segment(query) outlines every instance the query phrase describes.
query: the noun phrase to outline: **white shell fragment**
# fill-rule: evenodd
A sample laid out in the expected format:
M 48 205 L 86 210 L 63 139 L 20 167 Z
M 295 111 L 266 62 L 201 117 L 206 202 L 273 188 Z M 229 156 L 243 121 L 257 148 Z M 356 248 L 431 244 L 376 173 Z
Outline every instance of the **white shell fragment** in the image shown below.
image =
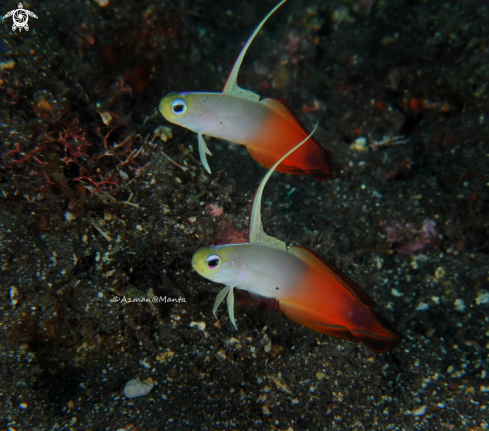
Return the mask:
M 272 343 L 269 337 L 265 334 L 263 338 L 262 342 L 264 345 L 264 349 L 265 353 L 270 353 L 270 352 L 272 349 Z
M 113 118 L 110 112 L 106 111 L 99 113 L 104 124 L 108 126 L 112 122 Z
M 141 381 L 137 378 L 127 382 L 123 391 L 126 398 L 133 398 L 140 397 L 148 395 L 151 391 L 154 385 L 153 380 L 149 378 L 143 381 Z
M 72 213 L 68 211 L 66 211 L 64 215 L 64 216 L 66 220 L 66 221 L 70 222 L 76 219 L 76 215 L 75 215 Z
M 206 325 L 206 323 L 204 322 L 196 322 L 192 321 L 189 325 L 189 327 L 195 327 L 199 330 L 201 331 L 205 331 Z
M 484 292 L 479 292 L 477 297 L 476 300 L 475 299 L 477 305 L 485 304 L 489 302 L 489 293 L 486 291 L 482 291 Z
M 412 412 L 413 415 L 417 416 L 421 416 L 425 414 L 427 410 L 427 406 L 425 405 L 422 406 Z
M 18 304 L 19 292 L 18 288 L 14 286 L 11 286 L 10 289 L 10 299 L 13 306 L 15 306 Z
M 462 312 L 466 309 L 465 304 L 463 300 L 461 299 L 456 299 L 454 303 L 456 310 Z
M 359 137 L 351 144 L 350 145 L 350 149 L 362 152 L 368 151 L 367 140 L 365 137 Z
M 120 171 L 119 169 L 119 173 L 118 171 L 120 177 L 123 181 L 127 181 L 129 179 L 129 175 L 121 169 Z

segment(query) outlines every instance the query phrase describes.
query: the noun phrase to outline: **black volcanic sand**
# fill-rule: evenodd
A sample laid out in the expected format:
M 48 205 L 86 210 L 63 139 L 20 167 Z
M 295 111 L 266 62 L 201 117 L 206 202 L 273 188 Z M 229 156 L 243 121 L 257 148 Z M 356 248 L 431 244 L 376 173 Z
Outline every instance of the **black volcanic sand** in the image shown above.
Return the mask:
M 202 279 L 189 265 L 196 249 L 217 241 L 244 237 L 252 194 L 266 172 L 240 147 L 209 139 L 211 176 L 201 168 L 194 133 L 166 123 L 157 110 L 159 100 L 167 91 L 220 91 L 243 42 L 276 2 L 270 1 L 227 2 L 202 0 L 125 2 L 113 0 L 104 8 L 95 1 L 30 1 L 24 5 L 39 17 L 29 19 L 30 31 L 13 32 L 11 17 L 0 24 L 0 227 L 1 314 L 0 327 L 0 428 L 12 430 L 307 430 L 366 430 L 487 429 L 489 328 L 489 202 L 488 153 L 489 10 L 482 2 L 394 1 L 347 1 L 288 1 L 269 21 L 248 52 L 240 76 L 240 85 L 262 95 L 287 99 L 309 129 L 319 120 L 316 138 L 333 153 L 335 179 L 327 182 L 275 173 L 265 190 L 263 216 L 266 233 L 321 253 L 365 289 L 404 337 L 390 353 L 376 355 L 362 345 L 321 335 L 291 321 L 262 302 L 240 295 L 236 311 L 239 332 L 232 330 L 224 304 L 213 318 L 212 307 L 220 286 Z M 128 399 L 122 394 L 125 383 L 134 378 L 153 380 L 153 390 L 145 397 Z M 408 143 L 371 150 L 367 145 L 400 135 Z M 114 298 L 167 298 L 167 302 L 147 303 L 112 302 Z M 160 125 L 170 126 L 174 136 L 164 142 L 155 133 Z M 204 210 L 209 203 L 223 208 L 223 214 L 215 217 Z M 17 6 L 2 2 L 2 14 Z M 434 229 L 422 233 L 428 222 Z

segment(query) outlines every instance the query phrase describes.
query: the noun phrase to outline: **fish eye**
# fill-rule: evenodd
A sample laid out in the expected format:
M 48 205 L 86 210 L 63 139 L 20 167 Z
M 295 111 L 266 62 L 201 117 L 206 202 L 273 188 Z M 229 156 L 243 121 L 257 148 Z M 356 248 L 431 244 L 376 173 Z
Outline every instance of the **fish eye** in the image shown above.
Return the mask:
M 219 265 L 221 261 L 221 258 L 217 255 L 210 255 L 206 260 L 206 264 L 209 269 L 216 269 Z
M 179 116 L 185 114 L 187 111 L 187 104 L 184 100 L 178 99 L 174 101 L 173 101 L 170 108 L 171 108 L 172 113 Z

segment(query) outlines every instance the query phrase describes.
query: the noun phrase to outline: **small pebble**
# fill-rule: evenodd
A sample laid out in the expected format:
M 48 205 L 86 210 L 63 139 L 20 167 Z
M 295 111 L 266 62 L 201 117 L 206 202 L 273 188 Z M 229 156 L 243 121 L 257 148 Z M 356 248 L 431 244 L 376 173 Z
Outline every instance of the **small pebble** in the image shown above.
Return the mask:
M 120 177 L 123 181 L 127 181 L 129 177 L 129 175 L 122 170 L 118 170 L 120 171 L 118 172 Z
M 465 304 L 463 300 L 461 299 L 456 299 L 454 303 L 456 310 L 462 312 L 465 310 Z
M 204 331 L 206 327 L 206 323 L 204 322 L 193 322 L 193 321 L 188 325 L 191 327 L 195 327 L 201 331 Z
M 112 122 L 113 118 L 111 114 L 108 112 L 100 112 L 100 115 L 104 124 L 108 126 Z
M 167 126 L 160 126 L 156 128 L 154 132 L 156 136 L 158 136 L 163 142 L 167 142 L 168 140 L 173 138 L 173 134 L 171 128 Z
M 440 267 L 438 267 L 435 271 L 435 273 L 434 274 L 436 279 L 440 279 L 444 277 L 445 273 L 445 272 L 444 268 Z
M 68 211 L 66 211 L 64 215 L 64 216 L 66 220 L 66 221 L 70 222 L 76 219 L 76 216 L 72 213 Z
M 265 394 L 260 394 L 262 395 L 258 395 L 260 396 L 258 397 L 256 402 L 265 402 L 267 399 L 267 395 Z
M 425 405 L 424 405 L 413 411 L 412 414 L 416 416 L 421 416 L 425 414 L 427 410 L 427 406 Z
M 486 291 L 482 291 L 484 292 L 479 292 L 477 297 L 476 300 L 476 304 L 478 305 L 485 304 L 489 302 L 489 293 Z
M 367 139 L 364 137 L 359 137 L 350 145 L 350 149 L 362 152 L 364 152 L 368 150 L 367 143 Z
M 148 395 L 151 391 L 154 385 L 153 380 L 149 378 L 141 382 L 138 378 L 128 381 L 124 388 L 124 395 L 128 398 L 133 398 L 140 397 Z
M 17 287 L 13 286 L 11 286 L 10 289 L 10 299 L 13 306 L 15 306 L 18 304 L 19 292 Z
M 3 70 L 8 70 L 12 69 L 16 66 L 16 62 L 13 60 L 7 60 L 9 61 L 1 62 L 0 65 L 0 69 Z

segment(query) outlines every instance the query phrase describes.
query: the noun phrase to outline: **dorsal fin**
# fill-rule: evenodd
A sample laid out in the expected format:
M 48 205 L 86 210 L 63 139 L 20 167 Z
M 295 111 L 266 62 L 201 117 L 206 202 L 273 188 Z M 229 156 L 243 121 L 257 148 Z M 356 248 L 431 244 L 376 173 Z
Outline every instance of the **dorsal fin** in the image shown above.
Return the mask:
M 249 228 L 249 239 L 250 243 L 259 244 L 283 250 L 287 250 L 285 243 L 275 238 L 269 236 L 264 233 L 261 218 L 261 201 L 263 190 L 269 178 L 280 163 L 302 145 L 307 141 L 308 141 L 317 128 L 317 123 L 310 135 L 280 158 L 269 170 L 262 181 L 260 185 L 257 189 L 252 202 L 250 215 Z
M 354 282 L 331 263 L 315 252 L 302 247 L 295 246 L 289 248 L 288 252 L 294 255 L 303 261 L 309 264 L 318 270 L 330 276 L 334 276 L 343 287 L 350 292 L 351 295 L 358 301 L 369 307 L 375 308 L 376 305 L 373 299 L 366 293 Z
M 248 90 L 241 89 L 237 84 L 237 76 L 241 65 L 247 50 L 258 33 L 267 20 L 286 0 L 282 0 L 278 5 L 274 7 L 260 23 L 250 37 L 242 49 L 229 75 L 223 90 L 223 94 L 258 102 L 260 98 L 260 96 Z

